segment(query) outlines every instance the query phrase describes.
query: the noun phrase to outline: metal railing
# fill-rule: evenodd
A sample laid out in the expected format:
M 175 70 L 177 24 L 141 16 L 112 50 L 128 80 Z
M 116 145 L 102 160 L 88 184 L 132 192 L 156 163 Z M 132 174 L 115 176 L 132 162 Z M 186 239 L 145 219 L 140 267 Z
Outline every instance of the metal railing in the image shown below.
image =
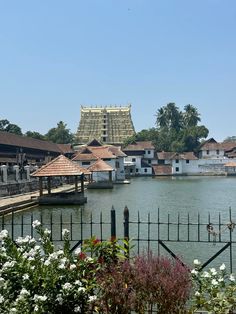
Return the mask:
M 131 219 L 129 209 L 125 206 L 122 219 L 118 217 L 120 222 L 117 224 L 117 214 L 113 206 L 108 217 L 104 218 L 102 211 L 95 220 L 92 213 L 86 220 L 83 216 L 82 208 L 80 214 L 74 217 L 73 213 L 65 215 L 62 213 L 56 214 L 51 212 L 49 216 L 46 220 L 42 215 L 35 217 L 33 213 L 19 216 L 13 212 L 9 215 L 0 217 L 0 229 L 7 229 L 12 238 L 22 237 L 26 235 L 37 236 L 32 226 L 32 222 L 36 219 L 40 220 L 43 226 L 51 230 L 51 240 L 57 242 L 63 241 L 62 234 L 62 230 L 65 228 L 69 230 L 72 249 L 79 245 L 86 239 L 95 236 L 102 241 L 112 238 L 127 239 L 132 239 L 132 243 L 134 247 L 135 254 L 140 254 L 144 251 L 154 251 L 159 255 L 163 253 L 168 253 L 173 257 L 179 259 L 178 254 L 174 252 L 176 246 L 182 244 L 195 245 L 208 245 L 215 250 L 202 266 L 202 269 L 223 253 L 228 253 L 228 262 L 231 273 L 235 265 L 233 265 L 235 251 L 234 249 L 236 241 L 236 231 L 234 234 L 235 224 L 232 215 L 232 210 L 229 208 L 228 214 L 209 215 L 203 219 L 198 213 L 194 218 L 187 214 L 183 217 L 178 213 L 174 219 L 170 214 L 166 213 L 164 218 L 159 208 L 157 211 L 157 217 L 154 219 L 149 213 L 144 220 L 138 211 L 136 219 Z

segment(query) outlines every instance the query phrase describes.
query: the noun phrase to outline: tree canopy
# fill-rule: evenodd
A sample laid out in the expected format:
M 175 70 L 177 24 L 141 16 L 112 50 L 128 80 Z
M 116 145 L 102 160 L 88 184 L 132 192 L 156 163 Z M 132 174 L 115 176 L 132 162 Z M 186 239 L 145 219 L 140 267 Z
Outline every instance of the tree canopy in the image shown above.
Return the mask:
M 49 141 L 51 141 L 55 143 L 62 144 L 72 143 L 74 138 L 73 134 L 71 133 L 69 129 L 66 128 L 67 124 L 66 124 L 62 121 L 61 121 L 57 123 L 57 127 L 51 128 L 45 135 L 45 139 Z
M 45 136 L 39 133 L 40 132 L 32 131 L 27 131 L 25 134 L 25 136 L 32 138 L 43 140 L 45 140 Z
M 19 135 L 23 135 L 22 134 L 21 128 L 18 125 L 10 123 L 7 119 L 4 119 L 0 120 L 0 131 L 2 131 L 12 133 Z
M 178 108 L 175 103 L 170 103 L 165 106 L 161 107 L 156 114 L 156 123 L 158 135 L 156 142 L 156 146 L 157 150 L 174 151 L 180 152 L 187 151 L 192 151 L 196 150 L 200 143 L 200 140 L 207 137 L 209 132 L 207 128 L 203 125 L 197 125 L 201 120 L 200 115 L 196 107 L 189 104 L 185 106 L 183 112 Z
M 189 104 L 185 106 L 183 112 L 177 107 L 175 103 L 169 103 L 165 106 L 163 106 L 157 110 L 156 115 L 156 127 L 155 127 L 140 131 L 133 136 L 127 139 L 124 144 L 125 146 L 130 143 L 140 141 L 151 140 L 153 144 L 158 151 L 174 151 L 178 152 L 189 151 L 195 151 L 200 144 L 201 139 L 208 137 L 208 129 L 203 125 L 198 125 L 201 120 L 200 118 L 200 114 L 197 109 L 197 108 Z

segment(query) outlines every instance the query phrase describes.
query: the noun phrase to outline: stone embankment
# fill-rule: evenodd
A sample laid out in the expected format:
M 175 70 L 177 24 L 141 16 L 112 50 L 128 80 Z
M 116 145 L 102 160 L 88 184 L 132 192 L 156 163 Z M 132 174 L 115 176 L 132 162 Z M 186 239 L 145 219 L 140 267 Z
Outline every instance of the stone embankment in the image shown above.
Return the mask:
M 33 192 L 24 194 L 16 195 L 8 197 L 1 197 L 0 200 L 0 216 L 11 212 L 20 210 L 34 206 L 38 206 L 38 203 L 37 199 L 39 195 L 39 194 L 38 190 L 37 192 Z M 57 188 L 53 189 L 52 188 L 52 192 L 64 192 L 72 190 L 74 187 L 74 185 L 64 185 Z M 46 189 L 44 193 L 47 193 Z

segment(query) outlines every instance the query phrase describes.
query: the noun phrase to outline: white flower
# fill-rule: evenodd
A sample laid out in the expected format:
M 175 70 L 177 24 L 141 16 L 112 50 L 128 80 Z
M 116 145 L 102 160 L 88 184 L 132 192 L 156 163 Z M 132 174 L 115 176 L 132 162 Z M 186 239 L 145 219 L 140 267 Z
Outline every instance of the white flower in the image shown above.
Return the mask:
M 17 263 L 14 261 L 8 262 L 8 261 L 4 263 L 2 267 L 3 269 L 7 268 L 11 268 Z
M 17 309 L 15 308 L 11 308 L 9 313 L 11 314 L 12 313 L 17 313 Z
M 76 306 L 74 309 L 74 312 L 79 313 L 81 310 L 80 306 Z
M 34 310 L 36 312 L 40 311 L 39 310 L 39 309 L 38 305 L 35 305 Z
M 201 295 L 199 291 L 196 291 L 195 294 L 196 297 L 199 297 Z
M 191 274 L 196 275 L 198 274 L 198 271 L 194 269 L 191 271 Z
M 32 227 L 35 228 L 41 225 L 41 222 L 37 220 L 35 220 L 34 222 L 33 220 Z
M 91 302 L 95 301 L 97 298 L 95 295 L 93 296 L 89 296 L 89 300 L 87 301 Z
M 195 264 L 193 265 L 197 265 L 196 266 L 201 264 L 201 263 L 198 259 L 194 259 L 193 263 Z
M 214 279 L 211 281 L 212 285 L 216 286 L 214 285 L 218 285 L 218 281 L 215 279 Z
M 46 228 L 44 231 L 45 236 L 46 235 L 50 235 L 51 233 L 51 231 L 50 230 Z
M 235 281 L 235 278 L 233 274 L 230 274 L 229 279 L 231 281 Z
M 22 276 L 23 280 L 28 280 L 29 279 L 29 275 L 27 274 L 25 274 Z
M 216 275 L 217 273 L 217 272 L 215 268 L 211 268 L 210 271 L 212 274 L 212 275 Z
M 0 297 L 0 304 L 4 302 L 4 298 L 1 294 Z
M 3 229 L 0 233 L 0 240 L 3 240 L 8 237 L 8 231 L 4 229 L 4 231 Z
M 76 280 L 75 283 L 75 285 L 82 286 L 82 284 L 80 280 Z
M 47 259 L 44 263 L 45 266 L 49 266 L 51 263 L 50 259 Z
M 218 268 L 222 271 L 226 269 L 226 267 L 224 263 Z
M 70 270 L 74 270 L 76 267 L 76 265 L 75 264 L 71 264 L 70 266 Z
M 40 295 L 35 294 L 33 299 L 37 302 L 38 301 L 42 301 L 42 302 L 47 300 L 47 296 L 45 295 L 42 296 Z
M 22 288 L 21 292 L 20 290 L 20 295 L 24 296 L 29 295 L 31 294 L 24 288 Z
M 223 279 L 225 278 L 222 277 L 218 278 L 219 283 L 220 282 L 223 282 L 225 280 Z
M 69 234 L 69 230 L 67 229 L 63 229 L 62 232 L 62 236 L 64 237 L 68 235 Z
M 87 290 L 83 287 L 79 287 L 78 290 L 78 292 L 82 292 L 82 293 L 86 291 Z
M 62 288 L 65 290 L 70 290 L 72 287 L 73 286 L 69 283 L 64 283 L 66 284 L 62 285 Z
M 81 248 L 79 246 L 75 251 L 74 253 L 76 256 L 80 254 L 81 252 Z
M 59 304 L 62 305 L 63 301 L 62 295 L 60 294 L 58 294 L 56 300 L 56 302 L 57 300 Z
M 210 278 L 212 276 L 206 271 L 205 270 L 202 276 L 202 277 L 206 278 Z

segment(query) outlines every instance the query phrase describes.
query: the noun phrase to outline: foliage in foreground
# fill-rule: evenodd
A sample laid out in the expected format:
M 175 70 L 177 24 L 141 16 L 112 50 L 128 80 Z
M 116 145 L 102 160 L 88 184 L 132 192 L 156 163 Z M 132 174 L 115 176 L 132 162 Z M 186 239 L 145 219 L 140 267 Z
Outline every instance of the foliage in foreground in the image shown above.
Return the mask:
M 198 260 L 194 260 L 195 268 L 191 271 L 194 287 L 193 306 L 193 310 L 205 310 L 211 313 L 223 314 L 232 313 L 232 311 L 236 309 L 236 289 L 235 278 L 233 274 L 227 274 L 225 263 L 221 265 L 217 271 L 215 268 L 210 268 L 209 271 L 205 271 L 201 272 L 201 264 Z
M 18 238 L 14 243 L 10 238 L 6 230 L 0 231 L 0 240 L 2 244 L 0 248 L 0 313 L 5 314 L 9 313 L 40 314 L 47 313 L 51 314 L 74 313 L 127 314 L 133 311 L 140 314 L 147 313 L 164 313 L 169 314 L 192 313 L 196 310 L 207 310 L 211 313 L 228 313 L 236 307 L 236 290 L 235 279 L 233 275 L 227 275 L 224 264 L 221 265 L 218 272 L 212 267 L 209 272 L 200 272 L 201 265 L 198 260 L 194 261 L 195 268 L 190 272 L 177 261 L 162 257 L 157 257 L 150 253 L 128 259 L 129 242 L 120 243 L 115 240 L 102 242 L 94 238 L 84 242 L 82 249 L 78 248 L 74 253 L 70 252 L 69 237 L 69 231 L 64 229 L 62 233 L 64 241 L 63 248 L 56 248 L 50 239 L 50 230 L 42 228 L 39 221 L 34 221 L 33 226 L 41 237 L 37 240 L 29 236 Z M 186 304 L 189 300 L 191 291 L 193 296 L 191 301 L 192 309 L 188 310 Z

